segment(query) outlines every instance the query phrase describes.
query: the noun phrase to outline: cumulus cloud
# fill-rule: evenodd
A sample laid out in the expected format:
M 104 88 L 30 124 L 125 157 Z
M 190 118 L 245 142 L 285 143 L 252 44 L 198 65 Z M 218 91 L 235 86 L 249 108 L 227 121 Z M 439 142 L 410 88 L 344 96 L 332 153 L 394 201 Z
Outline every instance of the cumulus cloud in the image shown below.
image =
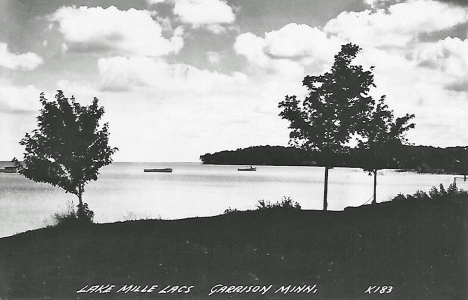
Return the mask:
M 445 30 L 464 23 L 468 22 L 468 12 L 466 8 L 451 5 L 436 1 L 415 0 L 404 3 L 399 3 L 391 6 L 386 10 L 380 9 L 374 12 L 369 10 L 358 12 L 343 12 L 334 19 L 330 20 L 324 27 L 325 31 L 338 37 L 344 40 L 353 42 L 366 47 L 379 47 L 383 46 L 404 47 L 413 41 L 417 41 L 418 36 L 423 33 L 435 32 Z
M 278 30 L 265 33 L 265 40 L 264 50 L 267 55 L 277 58 L 281 58 L 300 59 L 310 57 L 323 59 L 329 57 L 329 55 L 336 47 L 336 43 L 327 38 L 326 34 L 322 31 L 316 28 L 313 28 L 307 25 L 291 23 Z
M 468 7 L 468 2 L 465 0 L 440 0 L 438 1 L 444 2 L 457 4 L 459 5 Z
M 458 92 L 468 92 L 468 80 L 464 79 L 466 80 L 461 79 L 450 83 L 446 85 L 444 87 L 446 90 Z
M 344 12 L 328 22 L 323 29 L 311 27 L 307 25 L 291 23 L 278 30 L 267 32 L 263 38 L 249 32 L 237 36 L 234 48 L 237 53 L 246 57 L 251 64 L 263 69 L 278 72 L 286 71 L 285 65 L 289 64 L 291 69 L 295 69 L 299 72 L 299 67 L 307 67 L 310 71 L 310 66 L 331 63 L 333 59 L 333 55 L 339 51 L 339 46 L 347 42 L 356 43 L 365 50 L 359 56 L 386 69 L 397 61 L 401 61 L 406 66 L 407 57 L 423 66 L 443 69 L 455 74 L 460 74 L 467 69 L 466 62 L 466 44 L 451 38 L 447 39 L 438 45 L 433 45 L 421 42 L 418 38 L 419 34 L 443 31 L 468 22 L 468 9 L 435 1 L 411 0 L 407 2 L 391 5 L 387 9 L 367 10 L 360 12 Z M 367 2 L 373 5 L 392 2 L 376 0 Z M 440 55 L 446 55 L 451 52 L 449 59 L 440 60 Z
M 401 2 L 403 0 L 364 0 L 363 2 L 373 8 L 379 8 L 392 5 L 393 4 Z
M 98 66 L 102 81 L 102 89 L 110 91 L 125 91 L 137 87 L 147 87 L 158 90 L 167 91 L 193 91 L 201 93 L 206 93 L 215 90 L 224 90 L 228 84 L 235 88 L 240 84 L 245 84 L 247 81 L 247 75 L 236 71 L 232 76 L 206 70 L 201 70 L 191 66 L 183 64 L 169 64 L 161 60 L 155 60 L 145 57 L 112 57 L 99 59 Z
M 464 77 L 468 76 L 468 40 L 462 40 L 458 38 L 449 38 L 432 43 L 423 43 L 418 46 L 413 53 L 413 59 L 417 62 L 419 66 L 444 72 L 447 75 L 451 75 L 459 77 Z
M 236 16 L 232 8 L 223 0 L 147 0 L 147 5 L 152 5 L 164 2 L 174 4 L 173 12 L 179 19 L 183 23 L 191 25 L 194 28 L 198 28 L 203 27 L 215 33 L 219 33 L 224 32 L 228 29 L 233 29 L 232 24 L 235 22 Z
M 322 29 L 305 25 L 289 24 L 275 31 L 266 32 L 264 36 L 258 36 L 252 33 L 244 33 L 238 36 L 234 45 L 235 52 L 244 56 L 249 62 L 247 69 L 253 66 L 265 72 L 261 76 L 265 93 L 262 97 L 279 99 L 280 95 L 295 94 L 293 80 L 301 81 L 305 74 L 320 74 L 328 70 L 333 62 L 333 55 L 337 53 L 340 45 L 349 42 L 358 44 L 362 50 L 353 62 L 367 68 L 375 65 L 374 74 L 377 87 L 371 90 L 371 94 L 377 98 L 387 94 L 387 102 L 398 117 L 406 113 L 416 113 L 417 130 L 409 134 L 410 140 L 417 144 L 429 144 L 447 146 L 445 138 L 458 143 L 462 140 L 454 137 L 468 115 L 468 80 L 468 40 L 452 37 L 428 40 L 425 36 L 432 34 L 436 36 L 448 35 L 450 30 L 468 23 L 468 8 L 434 0 L 410 0 L 406 1 L 386 0 L 365 1 L 372 9 L 359 12 L 344 12 L 328 22 Z M 283 86 L 278 77 L 289 84 L 290 91 L 279 90 L 275 91 L 275 87 Z M 272 95 L 267 94 L 274 91 Z
M 237 53 L 245 56 L 249 61 L 254 63 L 259 66 L 266 67 L 269 61 L 268 57 L 264 51 L 265 42 L 263 38 L 257 36 L 249 32 L 248 33 L 244 33 L 238 36 L 235 41 L 234 48 Z
M 226 30 L 225 26 L 234 23 L 236 17 L 232 9 L 225 1 L 219 0 L 174 0 L 174 14 L 178 16 L 181 22 L 189 24 L 195 28 L 203 27 L 216 33 L 222 32 Z
M 304 66 L 316 63 L 332 62 L 334 53 L 340 50 L 340 41 L 334 37 L 328 38 L 324 32 L 316 28 L 311 27 L 307 25 L 291 23 L 278 30 L 265 33 L 265 37 L 259 37 L 251 33 L 245 33 L 238 36 L 234 45 L 234 48 L 237 53 L 246 57 L 250 62 L 259 67 L 283 74 L 297 74 L 302 76 L 304 71 Z
M 34 53 L 29 52 L 24 54 L 14 54 L 8 51 L 8 47 L 6 43 L 0 43 L 0 65 L 7 68 L 17 70 L 32 70 L 36 68 L 43 63 L 43 59 L 41 57 Z
M 235 21 L 235 16 L 230 6 L 226 2 L 219 0 L 175 0 L 174 13 L 178 15 L 183 22 L 189 23 L 195 25 L 219 24 L 226 23 L 231 23 Z
M 93 97 L 100 97 L 100 93 L 95 86 L 90 84 L 63 79 L 56 81 L 56 90 L 62 90 L 66 92 L 67 96 L 75 96 L 76 99 L 79 99 L 79 102 L 86 105 L 91 104 Z
M 19 87 L 11 85 L 2 85 L 0 91 L 0 110 L 17 112 L 20 111 L 38 111 L 41 106 L 39 100 L 39 96 L 41 92 L 35 86 L 31 85 L 24 87 Z
M 397 115 L 402 115 L 407 112 L 416 114 L 417 129 L 408 136 L 413 143 L 446 146 L 453 146 L 457 144 L 466 144 L 466 140 L 460 139 L 456 132 L 461 129 L 461 125 L 468 116 L 468 103 L 465 99 L 468 95 L 468 83 L 466 79 L 468 74 L 466 58 L 467 48 L 466 41 L 448 38 L 435 43 L 422 43 L 415 45 L 413 49 L 398 52 L 375 48 L 363 51 L 356 61 L 360 63 L 364 60 L 367 65 L 371 64 L 376 66 L 374 73 L 377 86 L 373 91 L 373 95 L 378 96 L 383 94 L 387 95 L 387 102 Z
M 69 50 L 86 52 L 105 51 L 122 55 L 160 56 L 171 53 L 178 53 L 184 45 L 182 37 L 183 32 L 182 28 L 177 28 L 170 39 L 167 39 L 162 36 L 162 26 L 152 19 L 152 12 L 141 10 L 131 9 L 127 11 L 122 11 L 113 6 L 105 9 L 100 7 L 89 7 L 83 6 L 78 8 L 74 7 L 62 7 L 49 17 L 52 22 L 57 22 L 59 26 L 59 30 L 63 35 Z
M 218 64 L 220 61 L 220 54 L 216 52 L 210 51 L 208 52 L 207 53 L 207 57 L 209 62 L 213 64 Z
M 235 16 L 230 6 L 226 2 L 218 0 L 176 0 L 174 8 L 174 13 L 180 16 L 181 20 L 184 22 L 196 25 L 200 25 L 226 23 L 231 23 L 235 21 Z

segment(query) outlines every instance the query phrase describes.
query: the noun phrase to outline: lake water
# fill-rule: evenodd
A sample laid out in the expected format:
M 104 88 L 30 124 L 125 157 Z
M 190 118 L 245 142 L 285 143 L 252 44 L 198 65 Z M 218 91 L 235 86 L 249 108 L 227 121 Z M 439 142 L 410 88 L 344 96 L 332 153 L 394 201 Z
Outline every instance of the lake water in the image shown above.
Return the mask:
M 95 222 L 108 222 L 132 219 L 160 217 L 166 219 L 184 218 L 198 216 L 209 216 L 223 213 L 226 208 L 253 209 L 258 200 L 280 201 L 284 195 L 301 204 L 303 209 L 322 209 L 324 167 L 314 167 L 257 166 L 257 172 L 237 172 L 239 166 L 219 165 L 203 165 L 199 163 L 117 163 L 102 168 L 98 181 L 88 183 L 85 188 L 84 200 L 95 213 Z M 77 203 L 77 197 L 47 184 L 33 182 L 18 174 L 10 174 L 0 173 L 0 237 L 42 227 L 51 223 L 51 217 L 54 213 L 65 211 L 69 202 Z M 329 210 L 343 210 L 346 206 L 361 206 L 373 196 L 373 177 L 359 169 L 343 168 L 336 168 L 329 171 Z M 397 172 L 390 170 L 383 170 L 378 173 L 378 201 L 388 201 L 399 193 L 411 194 L 418 190 L 429 191 L 431 187 L 443 184 L 447 187 L 454 179 L 454 175 L 434 175 Z M 171 173 L 144 173 L 143 168 L 160 168 L 169 166 L 175 170 Z M 0 167 L 10 164 L 3 162 Z M 465 188 L 462 184 L 458 187 Z

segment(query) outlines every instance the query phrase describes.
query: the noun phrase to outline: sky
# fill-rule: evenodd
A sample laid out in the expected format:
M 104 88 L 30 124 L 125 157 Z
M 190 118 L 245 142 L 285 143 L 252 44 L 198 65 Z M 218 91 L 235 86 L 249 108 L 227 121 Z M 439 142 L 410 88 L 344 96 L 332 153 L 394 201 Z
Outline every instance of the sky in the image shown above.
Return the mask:
M 443 147 L 468 145 L 468 4 L 466 0 L 176 0 L 0 0 L 0 160 L 10 160 L 14 157 L 22 158 L 24 148 L 18 144 L 26 133 L 35 129 L 40 108 L 39 96 L 42 91 L 50 101 L 58 89 L 68 97 L 74 96 L 79 103 L 90 104 L 94 96 L 105 109 L 103 121 L 109 123 L 110 145 L 120 149 L 114 156 L 114 161 L 199 161 L 199 156 L 208 153 L 260 145 L 287 145 L 289 138 L 288 121 L 280 119 L 278 104 L 287 95 L 296 95 L 302 100 L 306 92 L 301 80 L 307 75 L 319 75 L 329 70 L 341 45 L 351 42 L 360 46 L 362 50 L 353 62 L 367 69 L 373 66 L 376 86 L 370 93 L 377 98 L 386 94 L 386 101 L 397 117 L 409 113 L 415 114 L 416 127 L 406 135 L 412 144 Z

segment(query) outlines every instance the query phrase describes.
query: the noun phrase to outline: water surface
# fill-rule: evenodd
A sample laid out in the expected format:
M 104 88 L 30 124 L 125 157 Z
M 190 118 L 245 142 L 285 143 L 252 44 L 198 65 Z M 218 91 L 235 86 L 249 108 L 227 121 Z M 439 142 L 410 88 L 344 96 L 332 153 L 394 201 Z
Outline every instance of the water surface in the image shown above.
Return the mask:
M 257 172 L 237 172 L 239 166 L 219 165 L 203 165 L 199 163 L 117 163 L 102 168 L 98 181 L 88 183 L 85 188 L 84 200 L 95 213 L 95 222 L 109 222 L 128 219 L 161 217 L 167 219 L 217 215 L 222 213 L 226 208 L 253 209 L 259 199 L 277 202 L 284 196 L 300 203 L 303 209 L 322 209 L 323 185 L 324 169 L 320 167 L 257 166 Z M 51 223 L 51 217 L 54 213 L 66 210 L 68 202 L 77 205 L 77 197 L 45 183 L 36 183 L 18 174 L 10 174 L 0 173 L 0 237 L 38 228 Z M 344 168 L 335 168 L 329 171 L 329 210 L 341 210 L 348 206 L 360 206 L 371 199 L 373 191 L 373 178 L 360 169 Z M 442 183 L 446 186 L 453 182 L 454 175 L 440 175 L 407 173 L 384 170 L 378 174 L 378 201 L 388 201 L 399 193 L 413 193 L 419 190 L 427 191 L 433 186 L 437 186 Z M 162 168 L 170 167 L 175 170 L 171 173 L 144 173 L 143 168 Z M 1 167 L 9 163 L 0 163 Z

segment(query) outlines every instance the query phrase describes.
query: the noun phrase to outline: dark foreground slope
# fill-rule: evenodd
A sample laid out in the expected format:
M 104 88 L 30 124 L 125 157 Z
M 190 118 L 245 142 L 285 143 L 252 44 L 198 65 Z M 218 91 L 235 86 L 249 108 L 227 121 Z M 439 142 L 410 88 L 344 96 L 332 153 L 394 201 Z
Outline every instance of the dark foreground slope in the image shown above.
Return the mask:
M 0 299 L 230 299 L 467 299 L 467 205 L 448 203 L 395 202 L 350 209 L 340 212 L 302 211 L 258 211 L 231 213 L 222 216 L 169 221 L 151 220 L 95 225 L 80 230 L 67 228 L 47 228 L 0 239 Z M 113 285 L 108 293 L 76 293 L 87 285 Z M 290 285 L 315 287 L 314 291 L 295 293 L 284 290 Z M 126 285 L 141 286 L 138 292 L 117 291 Z M 272 286 L 264 295 L 247 286 Z M 237 290 L 225 288 L 223 294 L 221 285 L 238 286 Z M 148 285 L 145 291 L 156 285 L 150 292 L 141 292 Z M 177 286 L 173 293 L 164 293 Z M 369 295 L 369 286 L 375 287 Z

